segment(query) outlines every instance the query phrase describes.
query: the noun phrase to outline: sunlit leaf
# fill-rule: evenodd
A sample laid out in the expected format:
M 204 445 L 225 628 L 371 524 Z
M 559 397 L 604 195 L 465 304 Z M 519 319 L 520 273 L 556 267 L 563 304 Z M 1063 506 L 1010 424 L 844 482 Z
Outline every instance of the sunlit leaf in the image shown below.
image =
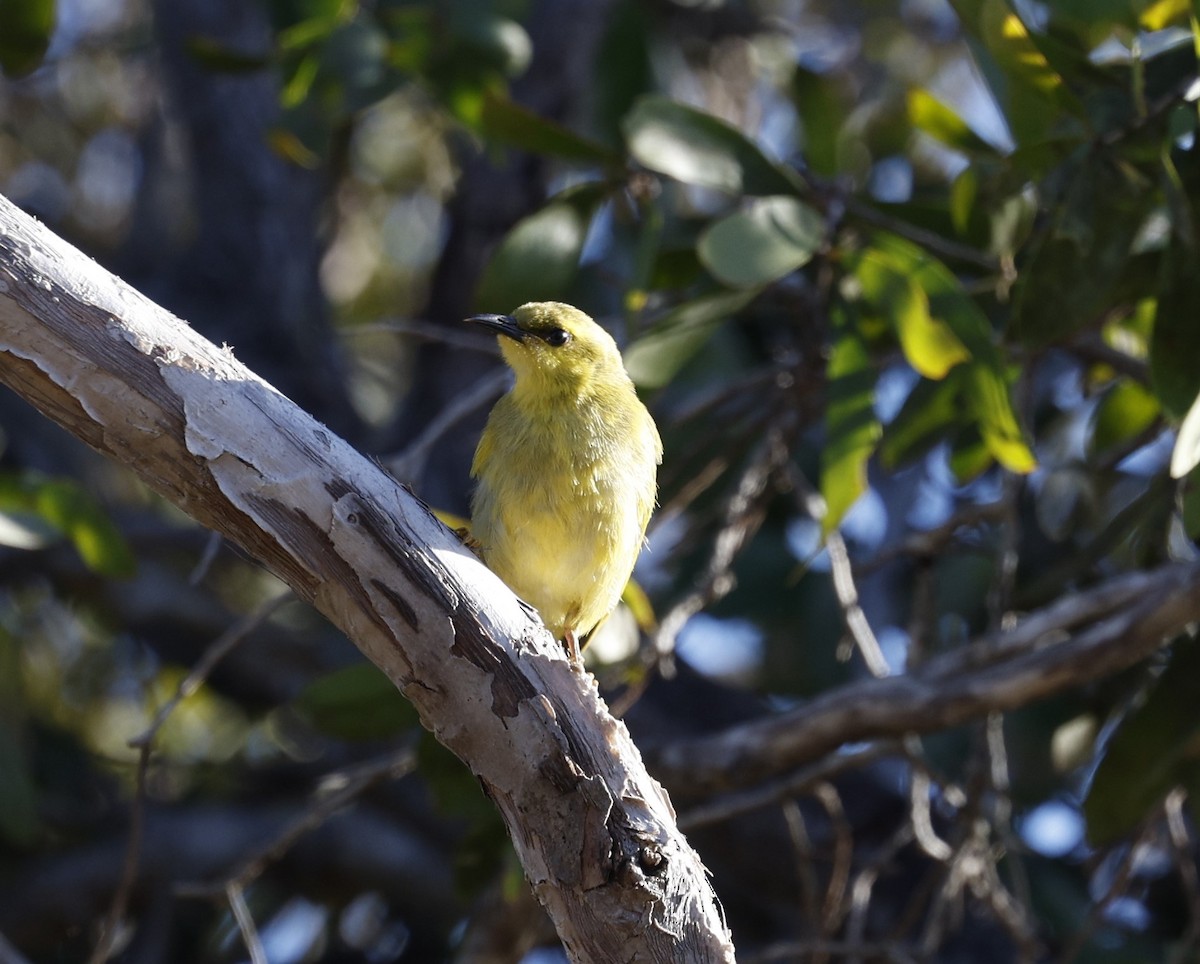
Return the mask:
M 1170 464 L 1171 477 L 1178 479 L 1190 474 L 1195 467 L 1200 464 L 1200 395 L 1198 395 L 1184 417 L 1179 429 Z
M 576 276 L 580 257 L 592 215 L 600 196 L 592 185 L 559 197 L 519 222 L 501 242 L 483 272 L 474 301 L 478 310 L 507 311 L 529 301 L 564 300 Z
M 786 169 L 771 162 L 754 143 L 738 130 L 712 115 L 660 96 L 648 96 L 640 99 L 622 124 L 631 155 L 645 167 L 684 182 L 729 192 L 759 195 L 791 193 L 797 189 L 797 181 Z
M 49 478 L 33 473 L 0 476 L 0 511 L 9 515 L 11 522 L 36 519 L 70 541 L 86 565 L 103 576 L 121 577 L 132 575 L 136 567 L 136 561 L 129 547 L 107 514 L 78 483 L 67 479 Z
M 924 89 L 914 89 L 908 92 L 907 102 L 909 118 L 915 127 L 944 144 L 964 153 L 995 153 L 995 149 L 975 133 L 953 109 L 940 101 Z
M 394 684 L 371 663 L 355 664 L 316 679 L 302 690 L 291 706 L 321 732 L 340 739 L 353 740 L 386 739 L 416 727 L 419 722 L 415 709 L 399 692 Z
M 956 177 L 951 187 L 950 210 L 953 223 L 956 230 L 961 234 L 965 234 L 969 227 L 971 217 L 978 193 L 979 179 L 977 172 L 972 167 L 967 167 Z
M 1023 474 L 1031 472 L 1036 468 L 1037 462 L 1020 426 L 1013 408 L 1009 384 L 1001 365 L 980 361 L 965 367 L 967 405 L 975 417 L 985 444 L 996 460 L 1012 472 Z
M 1154 31 L 1162 30 L 1173 24 L 1185 24 L 1194 9 L 1192 0 L 1153 0 L 1140 12 L 1138 19 L 1141 26 L 1147 30 Z
M 983 76 L 1000 106 L 1018 144 L 1031 144 L 1046 140 L 1055 125 L 1062 123 L 1062 111 L 1066 109 L 1077 115 L 1082 114 L 1082 108 L 1043 48 L 1049 43 L 1045 37 L 1032 35 L 1016 8 L 1006 0 L 950 0 L 966 30 Z M 1071 63 L 1084 68 L 1077 59 Z
M 867 487 L 867 463 L 879 439 L 880 427 L 874 411 L 875 371 L 867 348 L 856 325 L 847 317 L 844 308 L 835 312 L 833 341 L 827 372 L 826 440 L 821 453 L 820 489 L 826 505 L 826 513 L 822 520 L 822 528 L 827 533 L 836 528 L 846 513 Z
M 920 269 L 926 258 L 916 249 L 886 248 L 869 246 L 855 256 L 849 263 L 861 287 L 864 299 L 888 320 L 895 329 L 906 358 L 916 371 L 929 379 L 941 379 L 956 365 L 970 358 L 970 353 L 944 320 L 933 316 L 928 295 L 923 287 Z
M 653 606 L 644 589 L 635 580 L 629 579 L 621 596 L 622 601 L 630 610 L 639 629 L 648 634 L 654 632 L 657 628 L 657 621 Z
M 1130 379 L 1122 379 L 1114 384 L 1102 397 L 1094 413 L 1091 449 L 1099 454 L 1135 437 L 1154 423 L 1161 413 L 1157 398 L 1143 386 Z
M 814 209 L 791 196 L 773 196 L 753 200 L 748 207 L 715 223 L 701 236 L 698 249 L 701 260 L 712 274 L 724 283 L 736 287 L 758 286 L 778 280 L 809 261 L 823 238 L 823 219 Z
M 634 382 L 644 388 L 656 388 L 667 384 L 674 376 L 708 341 L 718 326 L 744 307 L 757 295 L 757 291 L 751 290 L 714 295 L 687 302 L 663 316 L 641 337 L 627 348 L 624 357 L 625 365 Z

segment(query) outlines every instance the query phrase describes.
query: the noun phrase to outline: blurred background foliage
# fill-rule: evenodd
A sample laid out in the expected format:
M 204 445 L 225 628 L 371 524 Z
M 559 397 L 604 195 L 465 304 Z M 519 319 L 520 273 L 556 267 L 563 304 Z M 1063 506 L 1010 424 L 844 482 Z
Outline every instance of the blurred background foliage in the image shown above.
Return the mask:
M 602 683 L 645 751 L 781 709 L 870 673 L 898 673 L 1107 579 L 1195 556 L 1200 416 L 1186 417 L 1200 389 L 1200 149 L 1196 145 L 1200 8 L 1185 0 L 0 0 L 0 191 L 241 359 L 445 510 L 465 510 L 469 460 L 487 408 L 504 386 L 492 343 L 458 324 L 466 314 L 556 298 L 580 305 L 613 329 L 666 442 L 660 502 L 629 613 L 618 613 L 589 652 Z M 31 961 L 233 961 L 248 957 L 234 912 L 243 900 L 271 961 L 556 960 L 552 934 L 531 905 L 498 822 L 471 778 L 420 731 L 410 710 L 346 641 L 240 556 L 5 394 L 0 404 L 0 934 Z M 745 959 L 1191 961 L 1200 931 L 1192 788 L 1197 784 L 1196 645 L 1183 638 L 1148 663 L 989 720 L 912 739 L 783 801 L 693 828 Z M 849 643 L 847 595 L 834 578 L 845 557 L 879 649 L 874 662 Z M 710 801 L 684 784 L 669 787 L 683 815 Z M 922 843 L 925 820 L 954 845 L 949 857 Z

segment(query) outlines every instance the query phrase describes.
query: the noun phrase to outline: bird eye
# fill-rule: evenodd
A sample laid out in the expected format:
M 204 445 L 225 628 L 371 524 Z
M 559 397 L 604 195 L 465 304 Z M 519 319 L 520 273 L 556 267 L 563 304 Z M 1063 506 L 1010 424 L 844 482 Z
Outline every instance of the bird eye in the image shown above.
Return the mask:
M 561 328 L 553 328 L 548 331 L 542 336 L 544 341 L 552 347 L 560 347 L 571 341 L 571 334 L 567 331 Z

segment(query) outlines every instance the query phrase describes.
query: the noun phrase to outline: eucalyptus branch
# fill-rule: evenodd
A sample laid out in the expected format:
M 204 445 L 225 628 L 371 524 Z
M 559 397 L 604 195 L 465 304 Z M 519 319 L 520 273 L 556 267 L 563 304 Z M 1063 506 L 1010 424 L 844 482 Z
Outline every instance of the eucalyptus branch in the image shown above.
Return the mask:
M 701 861 L 677 828 L 663 789 L 649 777 L 627 731 L 606 712 L 592 677 L 575 671 L 533 613 L 409 492 L 221 349 L 214 346 L 0 197 L 0 380 L 84 442 L 135 471 L 146 484 L 258 560 L 347 634 L 414 705 L 425 725 L 473 770 L 504 819 L 528 878 L 573 959 L 583 961 L 731 960 L 734 952 Z
M 1120 576 L 1063 600 L 974 645 L 931 659 L 911 674 L 854 682 L 820 695 L 795 710 L 740 725 L 714 736 L 663 746 L 652 761 L 657 774 L 678 793 L 697 797 L 758 783 L 812 761 L 848 743 L 904 734 L 929 732 L 1019 707 L 1117 672 L 1140 661 L 1200 620 L 1200 565 L 1173 564 L 1151 572 Z

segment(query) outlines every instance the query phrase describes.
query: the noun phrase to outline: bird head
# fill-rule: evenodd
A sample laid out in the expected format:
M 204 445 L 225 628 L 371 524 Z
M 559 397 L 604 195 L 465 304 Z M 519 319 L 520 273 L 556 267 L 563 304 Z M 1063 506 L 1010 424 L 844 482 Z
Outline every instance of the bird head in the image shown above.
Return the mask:
M 587 314 L 569 305 L 555 302 L 532 302 L 515 309 L 511 315 L 483 314 L 466 319 L 498 333 L 502 355 L 515 373 L 518 386 L 536 390 L 578 391 L 600 377 L 609 377 L 614 373 L 626 378 L 618 347 L 612 337 Z

